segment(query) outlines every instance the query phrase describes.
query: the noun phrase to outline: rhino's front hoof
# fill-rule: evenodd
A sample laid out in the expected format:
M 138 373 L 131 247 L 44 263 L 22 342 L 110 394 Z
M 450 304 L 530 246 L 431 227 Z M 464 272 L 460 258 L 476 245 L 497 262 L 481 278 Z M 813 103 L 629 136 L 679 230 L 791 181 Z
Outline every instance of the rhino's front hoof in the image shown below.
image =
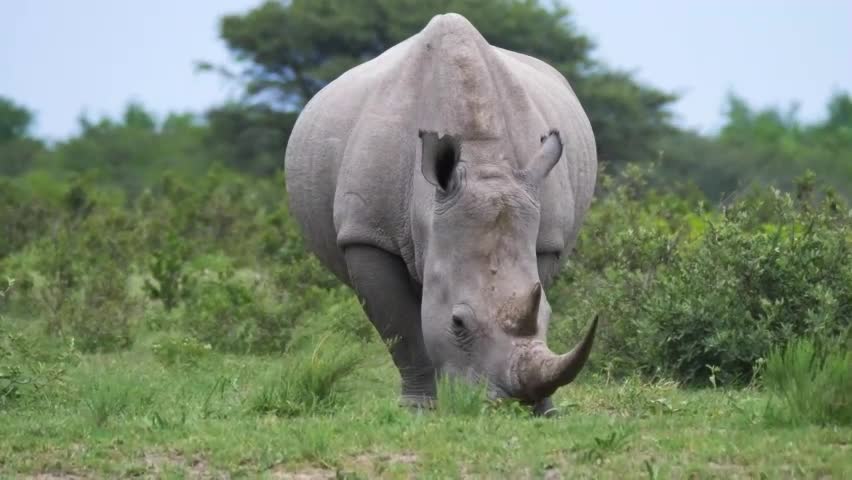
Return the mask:
M 400 406 L 408 408 L 415 411 L 432 410 L 435 408 L 435 399 L 427 396 L 401 396 L 399 402 Z
M 535 416 L 541 416 L 550 418 L 557 417 L 559 413 L 558 409 L 554 406 L 552 401 L 549 397 L 535 403 L 533 406 L 533 412 Z

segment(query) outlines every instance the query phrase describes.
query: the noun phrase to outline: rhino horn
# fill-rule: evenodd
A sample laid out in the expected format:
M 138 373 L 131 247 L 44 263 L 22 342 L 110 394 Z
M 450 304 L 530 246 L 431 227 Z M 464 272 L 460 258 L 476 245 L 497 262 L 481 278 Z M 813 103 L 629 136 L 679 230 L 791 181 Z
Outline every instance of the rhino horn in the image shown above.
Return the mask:
M 542 294 L 542 285 L 537 281 L 530 294 L 527 310 L 521 317 L 519 320 L 518 329 L 518 334 L 522 336 L 533 336 L 538 330 L 538 315 Z
M 521 357 L 521 364 L 518 374 L 522 387 L 530 397 L 537 399 L 544 398 L 550 395 L 557 389 L 572 382 L 585 365 L 591 351 L 599 317 L 596 316 L 582 341 L 566 354 L 558 355 L 554 353 L 542 342 L 538 342 L 530 347 L 526 354 Z

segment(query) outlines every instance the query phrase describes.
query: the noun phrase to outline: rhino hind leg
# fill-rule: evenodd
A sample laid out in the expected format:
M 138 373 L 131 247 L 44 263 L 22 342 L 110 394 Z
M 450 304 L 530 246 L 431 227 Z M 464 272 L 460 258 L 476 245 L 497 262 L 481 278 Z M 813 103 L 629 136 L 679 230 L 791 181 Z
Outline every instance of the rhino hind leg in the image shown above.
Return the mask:
M 347 247 L 344 253 L 350 281 L 363 306 L 368 317 L 383 339 L 389 346 L 393 360 L 400 373 L 401 381 L 401 405 L 419 408 L 430 408 L 434 403 L 436 391 L 435 371 L 427 355 L 421 329 L 420 310 L 420 296 L 411 283 L 407 268 L 401 258 L 375 247 L 358 245 Z

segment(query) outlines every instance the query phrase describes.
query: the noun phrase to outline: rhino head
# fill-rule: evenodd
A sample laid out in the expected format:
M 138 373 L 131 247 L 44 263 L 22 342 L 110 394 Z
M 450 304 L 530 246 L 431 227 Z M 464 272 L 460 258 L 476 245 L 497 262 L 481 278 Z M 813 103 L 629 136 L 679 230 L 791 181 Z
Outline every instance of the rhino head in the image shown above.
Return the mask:
M 539 275 L 536 246 L 541 214 L 539 196 L 543 182 L 562 156 L 563 147 L 559 134 L 554 130 L 542 138 L 536 154 L 517 162 L 508 162 L 493 142 L 462 142 L 453 136 L 421 131 L 422 151 L 422 174 L 435 190 L 432 215 L 423 267 L 422 328 L 427 351 L 433 364 L 441 373 L 473 382 L 485 382 L 492 398 L 515 398 L 531 404 L 544 400 L 558 388 L 571 382 L 581 370 L 590 353 L 597 323 L 595 319 L 584 339 L 569 353 L 557 355 L 546 346 L 546 335 L 551 311 Z

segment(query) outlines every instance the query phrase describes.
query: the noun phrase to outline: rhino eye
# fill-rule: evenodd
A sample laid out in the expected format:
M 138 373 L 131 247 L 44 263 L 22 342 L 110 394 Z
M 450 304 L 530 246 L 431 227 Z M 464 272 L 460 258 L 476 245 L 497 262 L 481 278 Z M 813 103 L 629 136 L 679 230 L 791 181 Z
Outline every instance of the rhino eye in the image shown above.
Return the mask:
M 453 308 L 451 320 L 449 327 L 450 331 L 460 343 L 469 343 L 473 336 L 473 332 L 475 325 L 475 315 L 471 308 L 465 304 L 459 304 Z
M 458 315 L 453 315 L 452 320 L 452 332 L 455 338 L 456 343 L 458 347 L 465 351 L 471 351 L 474 337 L 467 327 L 463 318 Z

